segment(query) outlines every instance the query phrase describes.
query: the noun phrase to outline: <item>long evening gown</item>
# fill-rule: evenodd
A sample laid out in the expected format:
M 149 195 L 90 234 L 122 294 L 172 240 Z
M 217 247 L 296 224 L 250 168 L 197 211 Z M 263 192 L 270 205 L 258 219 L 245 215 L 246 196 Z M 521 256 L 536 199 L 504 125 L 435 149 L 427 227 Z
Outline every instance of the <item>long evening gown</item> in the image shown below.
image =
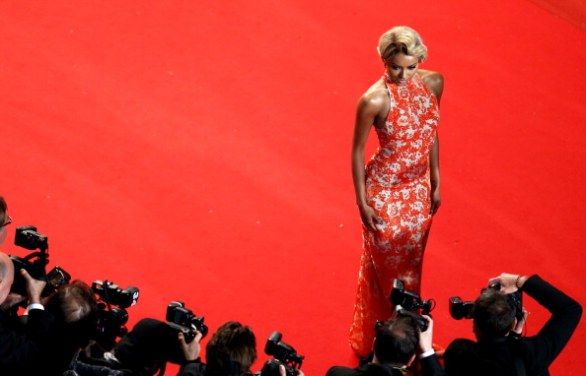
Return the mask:
M 419 293 L 423 254 L 431 223 L 430 206 L 430 177 L 429 154 L 435 139 L 439 118 L 438 102 L 419 75 L 415 74 L 405 86 L 399 86 L 384 78 L 389 95 L 390 108 L 384 127 L 375 127 L 380 146 L 366 166 L 366 192 L 368 203 L 382 220 L 375 232 L 370 232 L 363 225 L 363 253 L 361 259 L 354 316 L 350 334 L 350 345 L 359 356 L 366 356 L 372 348 L 376 320 L 385 320 L 392 315 L 392 306 L 389 300 L 393 279 L 398 278 L 403 281 L 406 290 Z

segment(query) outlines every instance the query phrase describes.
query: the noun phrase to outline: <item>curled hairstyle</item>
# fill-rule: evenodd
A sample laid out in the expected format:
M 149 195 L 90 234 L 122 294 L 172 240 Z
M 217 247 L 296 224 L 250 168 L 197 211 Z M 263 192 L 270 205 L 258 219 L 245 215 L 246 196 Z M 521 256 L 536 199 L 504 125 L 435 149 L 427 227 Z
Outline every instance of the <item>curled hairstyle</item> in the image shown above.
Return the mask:
M 474 324 L 483 337 L 492 338 L 506 335 L 512 328 L 515 317 L 515 311 L 505 294 L 493 289 L 485 289 L 474 303 L 472 312 Z
M 207 371 L 211 374 L 217 376 L 239 375 L 248 371 L 256 359 L 256 340 L 251 328 L 234 321 L 229 321 L 221 326 L 213 336 L 206 346 L 206 353 Z
M 381 364 L 391 364 L 401 366 L 406 365 L 415 353 L 419 345 L 419 331 L 416 321 L 410 317 L 400 316 L 398 317 L 389 319 L 383 322 L 377 322 L 375 329 L 374 353 Z
M 405 26 L 398 26 L 389 30 L 382 35 L 379 40 L 378 50 L 383 61 L 387 61 L 391 59 L 396 55 L 400 53 L 418 58 L 419 64 L 426 60 L 427 56 L 427 49 L 418 33 L 412 28 Z

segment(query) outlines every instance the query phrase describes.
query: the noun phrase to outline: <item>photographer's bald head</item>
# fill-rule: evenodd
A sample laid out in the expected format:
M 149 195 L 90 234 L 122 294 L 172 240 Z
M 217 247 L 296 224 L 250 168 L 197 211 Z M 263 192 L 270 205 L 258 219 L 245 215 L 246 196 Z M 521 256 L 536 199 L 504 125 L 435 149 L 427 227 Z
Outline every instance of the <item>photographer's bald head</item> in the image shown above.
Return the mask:
M 9 256 L 1 252 L 0 253 L 0 304 L 4 302 L 10 291 L 14 278 L 14 266 L 12 261 Z
M 0 198 L 0 244 L 1 246 L 4 242 L 6 238 L 7 234 L 7 227 L 12 221 L 11 217 L 7 214 L 7 205 L 5 200 L 1 195 Z

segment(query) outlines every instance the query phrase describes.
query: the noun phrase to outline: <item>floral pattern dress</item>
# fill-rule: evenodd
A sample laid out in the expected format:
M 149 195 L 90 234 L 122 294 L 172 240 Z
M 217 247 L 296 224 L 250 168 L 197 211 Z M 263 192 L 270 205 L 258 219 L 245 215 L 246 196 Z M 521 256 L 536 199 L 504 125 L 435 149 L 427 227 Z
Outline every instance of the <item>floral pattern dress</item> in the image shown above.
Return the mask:
M 392 315 L 392 306 L 389 300 L 393 279 L 398 278 L 403 281 L 406 290 L 419 293 L 423 254 L 431 223 L 430 206 L 430 173 L 429 154 L 435 140 L 439 118 L 439 111 L 437 101 L 421 77 L 416 73 L 406 85 L 399 86 L 384 78 L 390 98 L 390 109 L 383 128 L 375 127 L 380 146 L 366 166 L 366 192 L 368 203 L 382 220 L 375 232 L 370 232 L 363 225 L 363 253 L 361 259 L 354 316 L 350 334 L 350 345 L 359 356 L 366 356 L 372 349 L 376 320 L 385 320 Z

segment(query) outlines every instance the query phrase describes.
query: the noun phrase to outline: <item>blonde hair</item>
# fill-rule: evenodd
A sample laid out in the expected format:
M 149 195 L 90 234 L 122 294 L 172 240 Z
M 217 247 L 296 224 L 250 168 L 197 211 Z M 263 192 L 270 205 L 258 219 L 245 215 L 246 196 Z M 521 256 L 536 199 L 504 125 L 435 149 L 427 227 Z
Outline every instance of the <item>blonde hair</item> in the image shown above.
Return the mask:
M 379 40 L 378 51 L 383 61 L 389 60 L 399 53 L 412 56 L 417 57 L 420 63 L 424 61 L 427 57 L 427 49 L 418 33 L 413 29 L 407 26 L 396 26 L 384 33 Z

